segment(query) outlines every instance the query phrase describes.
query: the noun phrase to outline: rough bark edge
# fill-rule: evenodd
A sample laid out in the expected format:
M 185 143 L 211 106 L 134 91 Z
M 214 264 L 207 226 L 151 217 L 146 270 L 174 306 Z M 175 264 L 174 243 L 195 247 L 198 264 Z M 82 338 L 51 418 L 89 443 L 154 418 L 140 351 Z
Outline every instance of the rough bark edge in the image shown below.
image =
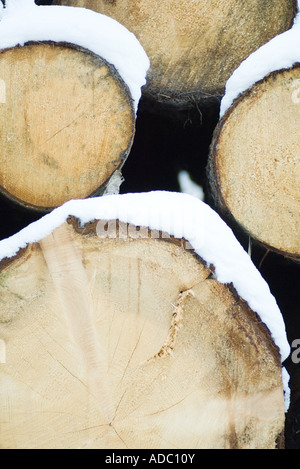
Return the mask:
M 200 106 L 207 106 L 214 105 L 215 103 L 220 101 L 224 93 L 224 90 L 218 90 L 214 93 L 204 92 L 195 88 L 194 90 L 182 91 L 170 88 L 162 90 L 159 88 L 149 87 L 149 82 L 143 90 L 143 96 L 151 103 L 153 103 L 153 107 L 159 106 L 163 107 L 167 110 L 177 109 L 182 111 L 191 109 Z
M 28 41 L 23 46 L 19 45 L 13 47 L 2 49 L 0 50 L 0 54 L 4 53 L 9 50 L 20 49 L 29 46 L 29 47 L 37 45 L 47 45 L 55 47 L 60 47 L 72 49 L 85 54 L 89 55 L 92 60 L 98 65 L 106 65 L 111 74 L 121 85 L 122 93 L 128 104 L 131 110 L 131 113 L 133 125 L 132 134 L 127 148 L 120 156 L 121 163 L 117 166 L 116 166 L 114 171 L 107 180 L 102 183 L 95 191 L 86 196 L 86 198 L 90 197 L 101 196 L 103 195 L 112 177 L 117 171 L 121 171 L 130 153 L 134 138 L 135 132 L 135 119 L 136 121 L 133 99 L 128 86 L 118 72 L 114 65 L 110 63 L 103 58 L 88 49 L 72 43 L 66 42 L 44 41 Z M 42 207 L 29 204 L 14 196 L 7 191 L 0 184 L 0 192 L 11 201 L 24 208 L 37 212 L 43 213 L 52 211 L 57 206 Z
M 236 303 L 235 304 L 241 308 L 241 315 L 249 319 L 257 336 L 264 341 L 270 352 L 279 370 L 282 365 L 281 356 L 279 348 L 275 343 L 269 329 L 256 312 L 252 310 L 248 304 L 237 292 L 233 284 L 223 284 L 229 291 Z M 67 218 L 66 222 L 71 225 L 75 232 L 83 236 L 92 237 L 97 236 L 96 228 L 99 220 L 97 219 L 82 225 L 79 219 L 71 215 Z M 39 243 L 35 242 L 28 245 L 27 247 L 20 249 L 16 255 L 10 258 L 5 258 L 0 261 L 0 273 L 7 268 L 16 260 L 21 260 L 25 255 L 24 262 L 31 256 L 31 248 L 35 247 L 39 249 Z M 198 255 L 193 249 L 188 250 L 200 265 L 201 264 L 209 273 L 205 280 L 216 279 L 214 272 L 215 269 L 213 265 L 208 265 L 203 258 Z M 275 443 L 275 449 L 285 449 L 285 428 L 277 435 Z M 174 244 L 179 247 L 183 248 L 183 242 L 187 241 L 183 238 L 180 239 L 172 236 L 168 238 L 160 238 L 161 242 Z M 140 228 L 148 228 L 148 239 L 153 239 L 150 235 L 151 229 L 147 227 L 140 226 Z M 186 291 L 181 291 L 180 295 L 186 294 Z M 118 225 L 120 220 L 116 220 Z M 284 400 L 284 392 L 283 397 Z
M 239 303 L 259 333 L 263 335 L 268 345 L 276 363 L 281 367 L 281 356 L 279 347 L 275 343 L 272 337 L 270 330 L 255 311 L 251 309 L 246 300 L 241 297 L 232 283 L 225 283 L 224 285 L 228 288 L 238 306 Z M 97 224 L 100 220 L 97 219 L 82 225 L 80 220 L 71 214 L 65 222 L 71 225 L 75 232 L 83 236 L 90 237 L 97 237 Z M 17 260 L 21 260 L 25 256 L 24 263 L 31 255 L 31 247 L 35 247 L 39 245 L 39 241 L 28 244 L 26 247 L 22 248 L 12 257 L 4 257 L 0 262 L 0 273 Z M 200 265 L 201 265 L 208 271 L 208 275 L 205 280 L 214 279 L 218 280 L 215 276 L 215 268 L 213 264 L 209 264 L 200 256 L 196 253 L 194 249 L 189 249 L 188 251 Z M 184 249 L 185 243 L 189 242 L 184 238 L 175 238 L 172 234 L 167 238 L 160 237 L 158 241 L 165 243 L 171 244 Z M 151 238 L 151 228 L 140 225 L 131 225 L 144 229 L 148 229 L 148 239 L 153 240 L 156 238 Z M 133 242 L 136 238 L 130 238 L 130 233 L 128 236 Z M 116 220 L 118 226 L 120 220 Z M 112 221 L 110 220 L 101 220 L 102 221 Z M 129 223 L 124 224 L 130 225 Z
M 206 174 L 212 202 L 215 208 L 224 219 L 224 221 L 231 225 L 235 229 L 241 231 L 248 236 L 265 249 L 271 251 L 295 262 L 300 262 L 300 255 L 296 255 L 276 248 L 264 242 L 256 237 L 239 222 L 234 217 L 230 211 L 225 201 L 221 190 L 221 186 L 219 176 L 219 170 L 217 161 L 218 151 L 218 146 L 223 127 L 230 116 L 239 104 L 241 102 L 249 96 L 264 82 L 281 73 L 289 71 L 293 69 L 300 68 L 300 62 L 296 62 L 292 67 L 279 69 L 269 73 L 262 79 L 253 84 L 249 89 L 238 95 L 219 122 L 214 131 L 212 141 L 209 150 L 208 161 L 206 169 Z
M 289 29 L 291 29 L 292 25 L 293 26 L 296 15 L 299 13 L 298 4 L 298 0 L 294 0 L 293 8 L 293 12 L 294 16 L 291 24 Z
M 170 88 L 165 88 L 162 90 L 158 87 L 151 87 L 151 77 L 148 76 L 147 80 L 147 84 L 142 91 L 144 96 L 151 102 L 152 100 L 154 107 L 156 103 L 167 108 L 176 108 L 184 110 L 187 110 L 194 107 L 213 104 L 221 100 L 225 93 L 225 87 L 217 89 L 210 93 L 202 90 L 196 87 L 192 90 L 186 91 L 182 91 Z M 298 0 L 293 0 L 293 6 L 292 19 L 289 26 L 283 33 L 289 30 L 293 27 L 296 16 L 299 12 L 298 7 Z
M 185 91 L 169 88 L 165 88 L 162 90 L 158 87 L 151 87 L 151 78 L 148 70 L 147 79 L 147 83 L 142 90 L 142 95 L 149 103 L 150 110 L 157 107 L 155 106 L 165 107 L 167 112 L 172 112 L 178 110 L 188 110 L 200 106 L 212 105 L 221 100 L 225 92 L 225 86 L 221 89 L 216 90 L 212 93 L 205 92 L 200 89 L 195 88 L 194 90 Z M 290 30 L 294 23 L 295 18 L 298 12 L 298 0 L 293 0 L 293 16 L 289 27 L 284 32 Z M 50 4 L 58 5 L 59 2 L 51 1 L 36 0 L 36 3 L 41 5 Z M 112 3 L 116 0 L 105 0 L 109 3 Z
M 280 349 L 276 344 L 268 327 L 261 319 L 257 312 L 251 309 L 247 302 L 240 296 L 232 283 L 223 284 L 225 285 L 236 302 L 236 304 L 240 306 L 243 315 L 249 319 L 258 337 L 262 337 L 265 342 L 279 369 L 282 369 L 282 363 Z M 76 232 L 84 236 L 88 236 L 92 237 L 97 236 L 96 227 L 99 220 L 95 220 L 82 225 L 79 219 L 73 216 L 68 216 L 67 223 L 71 225 Z M 211 264 L 208 265 L 204 259 L 196 253 L 194 249 L 189 249 L 190 254 L 196 259 L 196 261 L 209 271 L 209 274 L 205 280 L 216 279 L 214 272 L 215 272 L 215 267 Z M 172 235 L 168 238 L 159 238 L 161 242 L 174 244 L 183 249 L 185 245 L 188 241 L 184 238 L 179 239 Z M 283 428 L 281 433 L 277 435 L 275 443 L 275 449 L 285 449 L 285 428 Z M 151 231 L 149 227 L 135 225 L 137 228 L 138 226 L 142 229 L 148 228 L 148 239 L 151 239 Z M 283 401 L 284 399 L 284 391 L 282 387 L 283 395 Z M 184 290 L 179 293 L 184 295 Z M 118 227 L 119 220 L 116 220 Z M 105 220 L 109 222 L 113 220 Z M 0 272 L 1 270 L 1 262 L 0 264 Z

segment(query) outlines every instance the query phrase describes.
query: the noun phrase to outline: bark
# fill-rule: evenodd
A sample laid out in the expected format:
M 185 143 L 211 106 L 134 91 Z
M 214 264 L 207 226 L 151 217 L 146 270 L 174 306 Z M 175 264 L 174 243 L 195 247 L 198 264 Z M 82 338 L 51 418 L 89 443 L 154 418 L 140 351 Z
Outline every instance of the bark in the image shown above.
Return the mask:
M 106 237 L 96 221 L 82 227 L 72 218 L 40 242 L 29 246 L 12 259 L 2 261 L 0 268 L 1 293 L 0 338 L 6 345 L 6 363 L 1 365 L 0 392 L 1 448 L 96 448 L 115 449 L 142 448 L 171 449 L 276 448 L 282 434 L 285 422 L 280 356 L 267 328 L 230 285 L 221 284 L 214 278 L 213 271 L 184 242 L 149 230 L 110 220 L 110 229 L 117 228 L 118 237 Z
M 299 89 L 300 69 L 297 65 L 291 69 L 274 72 L 248 90 L 237 99 L 216 127 L 209 157 L 208 172 L 212 192 L 218 210 L 231 222 L 236 222 L 246 233 L 266 247 L 298 261 L 300 257 L 300 243 L 299 239 L 300 225 L 299 207 L 300 201 L 300 171 L 298 131 L 300 123 Z
M 0 51 L 0 74 L 4 77 L 5 97 L 0 109 L 0 119 L 2 132 L 0 158 L 0 189 L 3 194 L 24 206 L 44 211 L 57 206 L 72 198 L 84 198 L 104 191 L 111 176 L 121 169 L 131 148 L 135 130 L 135 115 L 129 90 L 114 68 L 98 56 L 86 50 L 70 44 L 45 42 L 47 43 L 30 43 L 24 46 Z
M 220 97 L 224 92 L 226 82 L 238 65 L 258 48 L 275 36 L 290 28 L 294 18 L 297 4 L 295 0 L 245 0 L 241 1 L 229 0 L 222 2 L 218 0 L 201 1 L 187 0 L 183 2 L 146 0 L 54 0 L 54 4 L 75 6 L 89 8 L 114 18 L 135 34 L 150 58 L 151 66 L 148 75 L 148 82 L 143 92 L 157 101 L 178 106 L 194 106 L 195 102 Z

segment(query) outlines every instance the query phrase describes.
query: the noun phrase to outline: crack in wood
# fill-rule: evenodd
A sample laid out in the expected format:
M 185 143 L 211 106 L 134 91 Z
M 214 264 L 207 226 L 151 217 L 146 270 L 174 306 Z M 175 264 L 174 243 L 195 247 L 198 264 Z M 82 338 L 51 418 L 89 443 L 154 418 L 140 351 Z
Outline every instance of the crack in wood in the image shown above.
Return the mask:
M 194 293 L 191 288 L 190 289 L 180 292 L 176 304 L 172 306 L 174 306 L 174 310 L 172 316 L 171 324 L 168 335 L 164 344 L 161 348 L 160 351 L 147 361 L 152 360 L 156 358 L 160 358 L 172 355 L 175 347 L 177 336 L 179 330 L 182 326 L 182 322 L 184 309 L 184 303 L 188 297 L 195 297 Z

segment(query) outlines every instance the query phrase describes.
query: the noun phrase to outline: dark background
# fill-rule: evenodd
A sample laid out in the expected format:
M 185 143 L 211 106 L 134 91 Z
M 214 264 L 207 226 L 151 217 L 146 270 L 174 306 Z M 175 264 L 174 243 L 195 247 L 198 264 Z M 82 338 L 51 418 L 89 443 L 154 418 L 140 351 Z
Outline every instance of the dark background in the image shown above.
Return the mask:
M 137 118 L 135 139 L 129 156 L 123 169 L 123 175 L 125 179 L 121 187 L 121 193 L 150 191 L 157 190 L 179 191 L 178 174 L 179 170 L 187 170 L 195 181 L 203 187 L 205 192 L 205 202 L 214 208 L 206 178 L 206 165 L 213 133 L 219 118 L 219 102 L 216 98 L 208 104 L 200 103 L 196 106 L 183 110 L 172 108 L 167 108 L 152 102 L 143 96 L 140 102 Z M 300 339 L 300 265 L 277 254 L 271 252 L 266 255 L 266 250 L 253 242 L 252 247 L 252 260 L 268 283 L 271 291 L 275 297 L 280 308 L 286 324 L 287 333 L 290 344 L 296 339 Z M 290 374 L 291 404 L 286 423 L 286 449 L 300 449 L 300 364 L 294 364 L 289 356 L 284 364 Z M 0 196 L 0 239 L 7 238 L 43 215 L 42 213 L 25 210 L 11 202 L 4 197 Z M 235 226 L 231 226 L 237 238 L 247 251 L 248 245 L 248 236 Z M 51 4 L 51 1 L 37 1 L 38 4 Z

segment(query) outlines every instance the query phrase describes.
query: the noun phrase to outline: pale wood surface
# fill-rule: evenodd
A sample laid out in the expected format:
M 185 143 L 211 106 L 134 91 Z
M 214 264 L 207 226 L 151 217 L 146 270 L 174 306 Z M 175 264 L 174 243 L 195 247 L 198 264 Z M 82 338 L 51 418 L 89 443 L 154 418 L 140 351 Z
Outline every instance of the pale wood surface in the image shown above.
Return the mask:
M 82 230 L 67 222 L 41 242 L 30 246 L 10 261 L 2 261 L 0 273 L 0 339 L 6 343 L 6 364 L 0 364 L 0 396 L 1 448 L 171 448 L 273 448 L 284 427 L 284 406 L 279 353 L 266 328 L 233 291 L 213 278 L 212 273 L 191 250 L 182 249 L 180 242 L 160 239 L 101 239 L 95 235 L 95 224 Z
M 0 123 L 1 131 L 0 154 L 0 189 L 8 196 L 24 205 L 32 206 L 43 210 L 58 206 L 71 198 L 84 198 L 97 192 L 107 181 L 117 168 L 121 167 L 131 148 L 135 127 L 135 117 L 129 91 L 114 69 L 96 55 L 74 46 L 65 44 L 34 43 L 26 46 L 5 50 L 0 53 L 0 76 L 4 79 L 6 86 L 6 98 L 5 103 L 0 104 Z
M 259 47 L 278 34 L 290 28 L 295 12 L 296 0 L 228 0 L 224 1 L 214 0 L 160 0 L 55 0 L 54 4 L 86 7 L 112 17 L 125 26 L 137 36 L 149 57 L 151 62 L 147 85 L 143 90 L 158 100 L 168 102 L 191 103 L 200 97 L 223 94 L 226 81 L 241 62 Z
M 224 210 L 228 210 L 238 222 L 252 236 L 270 248 L 293 258 L 300 258 L 300 154 L 299 150 L 300 102 L 300 68 L 297 66 L 293 69 L 272 74 L 245 93 L 232 107 L 224 117 L 215 131 L 214 141 L 211 148 L 210 163 L 212 188 L 217 201 Z

